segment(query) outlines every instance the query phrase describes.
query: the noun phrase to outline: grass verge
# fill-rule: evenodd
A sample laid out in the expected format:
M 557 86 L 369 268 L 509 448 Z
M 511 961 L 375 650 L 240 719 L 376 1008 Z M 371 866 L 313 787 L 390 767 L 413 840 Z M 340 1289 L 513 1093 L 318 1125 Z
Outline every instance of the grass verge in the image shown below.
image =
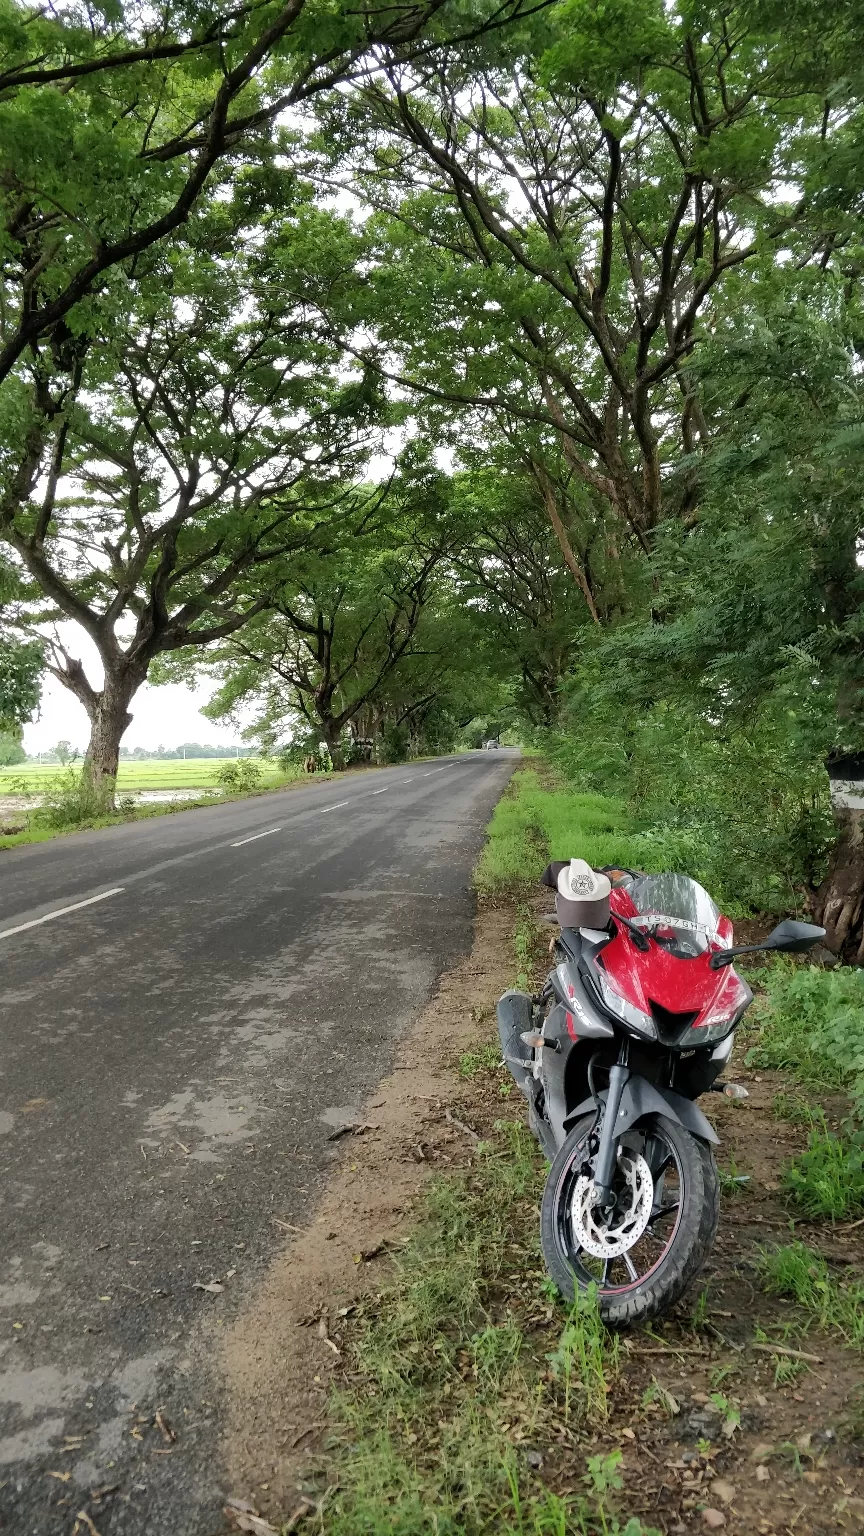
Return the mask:
M 516 770 L 509 789 L 496 808 L 487 831 L 487 840 L 475 872 L 475 886 L 483 895 L 515 894 L 536 886 L 548 860 L 580 856 L 597 865 L 614 862 L 626 864 L 634 855 L 638 834 L 633 834 L 628 814 L 620 801 L 594 793 L 576 793 L 561 786 L 548 770 L 542 770 L 549 786 L 541 780 L 541 771 L 534 767 Z
M 784 1186 L 805 1216 L 811 1219 L 825 1218 L 836 1221 L 864 1212 L 864 1133 L 849 1123 L 846 1134 L 837 1134 L 828 1129 L 823 1112 L 815 1112 L 806 1149 L 791 1160 L 784 1172 Z
M 641 1536 L 645 1528 L 618 1512 L 620 1451 L 585 1444 L 579 1458 L 579 1435 L 603 1427 L 618 1368 L 618 1345 L 601 1324 L 594 1297 L 584 1297 L 566 1315 L 552 1305 L 537 1242 L 537 1204 L 545 1170 L 532 1138 L 520 1125 L 498 1122 L 493 1140 L 480 1144 L 467 1169 L 435 1179 L 426 1189 L 413 1232 L 395 1260 L 392 1280 L 360 1317 L 354 1332 L 350 1375 L 333 1405 L 338 1426 L 329 1473 L 336 1476 L 317 1518 L 326 1536 L 565 1536 Z M 583 1465 L 574 1477 L 574 1452 Z
M 850 1089 L 855 1097 L 864 1097 L 864 970 L 844 965 L 829 970 L 780 958 L 755 974 L 761 989 L 753 1017 L 760 1036 L 747 1055 L 747 1065 L 787 1071 L 799 1082 L 820 1090 Z
M 547 1164 L 519 1115 L 518 1121 L 499 1119 L 462 1168 L 434 1178 L 426 1187 L 409 1237 L 396 1254 L 389 1284 L 357 1314 L 350 1340 L 350 1361 L 330 1410 L 336 1429 L 326 1469 L 329 1489 L 316 1514 L 323 1536 L 623 1536 L 656 1536 L 620 1513 L 621 1453 L 605 1432 L 619 1373 L 619 1341 L 604 1328 L 593 1294 L 565 1310 L 546 1274 L 539 1243 L 538 1208 Z M 543 936 L 526 908 L 514 912 L 513 957 L 520 982 L 527 985 L 537 972 Z M 493 1041 L 461 1056 L 457 1070 L 465 1080 L 485 1076 L 494 1095 L 501 1054 Z

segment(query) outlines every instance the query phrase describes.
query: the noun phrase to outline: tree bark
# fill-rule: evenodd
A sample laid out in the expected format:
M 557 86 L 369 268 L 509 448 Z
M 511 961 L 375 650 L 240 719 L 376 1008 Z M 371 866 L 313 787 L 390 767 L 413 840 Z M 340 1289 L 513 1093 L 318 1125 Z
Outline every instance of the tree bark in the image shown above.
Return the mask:
M 827 875 L 812 897 L 811 908 L 814 919 L 826 929 L 825 948 L 849 964 L 864 965 L 864 810 L 836 805 L 834 812 L 838 834 Z
M 322 729 L 334 770 L 341 771 L 345 766 L 345 762 L 341 739 L 343 726 L 341 722 L 331 719 L 322 722 Z
M 94 692 L 86 704 L 91 724 L 91 735 L 84 761 L 83 770 L 101 804 L 108 810 L 113 809 L 121 739 L 132 720 L 128 707 L 137 685 L 129 678 L 113 679 L 107 675 L 101 692 Z

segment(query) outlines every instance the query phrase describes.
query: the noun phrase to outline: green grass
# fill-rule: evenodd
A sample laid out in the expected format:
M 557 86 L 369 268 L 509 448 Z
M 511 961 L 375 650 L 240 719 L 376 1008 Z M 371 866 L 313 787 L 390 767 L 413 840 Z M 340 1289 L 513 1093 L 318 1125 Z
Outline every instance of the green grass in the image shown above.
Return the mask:
M 759 1271 L 764 1288 L 771 1293 L 794 1300 L 824 1330 L 838 1332 L 847 1344 L 864 1350 L 864 1284 L 855 1278 L 842 1282 L 833 1276 L 825 1258 L 799 1241 L 790 1244 L 762 1250 L 759 1257 Z
M 814 1218 L 824 1217 L 834 1221 L 860 1214 L 864 1209 L 864 1133 L 851 1129 L 847 1135 L 837 1135 L 828 1129 L 823 1115 L 810 1131 L 806 1150 L 794 1158 L 784 1171 L 784 1186 L 807 1217 Z
M 856 967 L 840 966 L 831 970 L 780 959 L 757 973 L 765 991 L 758 997 L 752 1017 L 759 1030 L 758 1040 L 745 1057 L 748 1065 L 786 1071 L 802 1084 L 824 1091 L 847 1089 L 864 1103 L 864 972 Z
M 471 1167 L 428 1184 L 414 1231 L 394 1261 L 393 1278 L 361 1316 L 352 1343 L 348 1383 L 331 1405 L 338 1427 L 328 1473 L 332 1488 L 319 1517 L 322 1536 L 614 1536 L 641 1536 L 637 1520 L 622 1526 L 614 1507 L 621 1485 L 619 1452 L 586 1458 L 582 1474 L 574 1478 L 573 1451 L 567 1457 L 567 1494 L 546 1486 L 527 1458 L 528 1448 L 553 1444 L 563 1430 L 606 1421 L 608 1394 L 617 1369 L 617 1345 L 600 1322 L 595 1297 L 585 1297 L 558 1323 L 557 1336 L 524 1327 L 545 1296 L 535 1216 L 545 1168 L 533 1141 L 520 1125 L 499 1124 L 493 1140 L 480 1146 Z
M 191 760 L 121 761 L 117 779 L 117 792 L 156 789 L 179 789 L 216 786 L 218 772 L 223 763 L 236 761 L 233 757 Z M 28 764 L 0 768 L 0 794 L 18 793 L 23 785 L 29 793 L 37 794 L 44 790 L 46 784 L 64 772 L 60 764 Z M 300 772 L 285 774 L 273 760 L 241 759 L 258 763 L 262 770 L 262 785 L 269 786 L 297 776 Z
M 497 1041 L 490 1041 L 473 1050 L 466 1051 L 460 1056 L 458 1064 L 458 1072 L 461 1077 L 469 1080 L 485 1072 L 499 1070 L 501 1062 L 501 1047 Z
M 627 864 L 644 853 L 622 801 L 592 793 L 577 793 L 561 788 L 545 788 L 533 767 L 514 773 L 509 790 L 497 806 L 487 830 L 487 841 L 475 871 L 475 884 L 482 893 L 489 895 L 521 892 L 537 885 L 545 865 L 552 859 L 582 857 L 595 866 L 617 863 Z

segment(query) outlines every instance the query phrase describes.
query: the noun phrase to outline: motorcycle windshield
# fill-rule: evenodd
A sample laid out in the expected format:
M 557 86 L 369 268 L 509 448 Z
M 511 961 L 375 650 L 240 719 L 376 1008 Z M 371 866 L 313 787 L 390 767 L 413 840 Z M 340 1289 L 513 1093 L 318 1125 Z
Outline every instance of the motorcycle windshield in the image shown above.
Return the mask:
M 640 916 L 636 921 L 651 934 L 652 938 L 665 949 L 681 958 L 694 958 L 706 951 L 713 942 L 718 942 L 717 928 L 721 914 L 704 888 L 691 878 L 681 874 L 664 873 L 637 877 L 629 888 L 628 893 Z

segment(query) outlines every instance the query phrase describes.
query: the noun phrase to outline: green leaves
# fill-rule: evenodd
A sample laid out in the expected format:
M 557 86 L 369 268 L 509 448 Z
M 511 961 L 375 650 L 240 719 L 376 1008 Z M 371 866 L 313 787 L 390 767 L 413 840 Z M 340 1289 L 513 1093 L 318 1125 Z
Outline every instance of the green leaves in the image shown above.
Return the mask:
M 542 55 L 539 62 L 540 79 L 552 88 L 566 86 L 605 99 L 625 83 L 637 81 L 648 65 L 668 61 L 676 40 L 675 31 L 660 0 L 565 0 L 556 9 L 554 20 L 559 37 Z

